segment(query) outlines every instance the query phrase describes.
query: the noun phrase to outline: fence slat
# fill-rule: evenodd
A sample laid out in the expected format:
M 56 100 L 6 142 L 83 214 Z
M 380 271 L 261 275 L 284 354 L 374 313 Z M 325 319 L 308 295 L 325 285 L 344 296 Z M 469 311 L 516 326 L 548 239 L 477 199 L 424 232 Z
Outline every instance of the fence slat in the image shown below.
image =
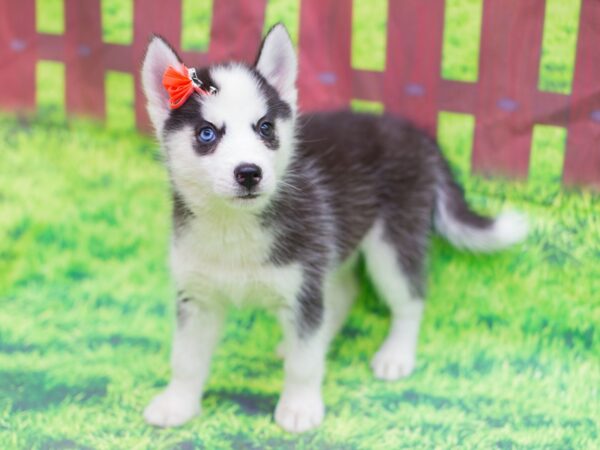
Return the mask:
M 66 20 L 65 39 L 66 106 L 69 114 L 85 115 L 103 119 L 105 117 L 104 56 L 102 41 L 100 0 L 65 0 L 65 16 Z
M 0 104 L 3 108 L 21 110 L 34 110 L 36 89 L 35 78 L 35 68 L 37 60 L 37 44 L 35 24 L 35 0 L 22 0 L 18 1 L 6 0 L 0 0 Z
M 213 0 L 213 17 L 211 27 L 211 38 L 209 46 L 209 53 L 211 61 L 240 60 L 253 63 L 262 32 L 266 7 L 266 0 Z
M 303 0 L 301 5 L 300 18 L 299 51 L 299 63 L 300 71 L 298 84 L 300 93 L 300 107 L 304 110 L 320 110 L 345 109 L 349 107 L 352 91 L 351 48 L 352 0 Z
M 139 129 L 145 131 L 151 131 L 150 122 L 145 108 L 146 101 L 141 88 L 141 81 L 140 68 L 150 37 L 154 34 L 159 34 L 169 41 L 176 49 L 180 49 L 181 25 L 181 0 L 161 0 L 160 2 L 151 0 L 134 0 L 134 20 L 133 49 L 132 56 L 134 64 L 135 105 L 136 124 Z
M 576 62 L 571 99 L 571 114 L 567 138 L 567 149 L 564 163 L 563 180 L 566 185 L 578 185 L 587 184 L 600 190 L 600 27 L 600 2 L 590 0 L 582 2 L 576 58 Z
M 438 110 L 437 102 L 440 77 L 441 53 L 443 34 L 444 0 L 432 0 L 425 2 L 421 0 L 406 0 L 404 1 L 389 1 L 386 70 L 384 78 L 385 106 L 386 111 L 396 113 L 408 118 L 431 134 L 435 136 Z
M 476 171 L 488 174 L 499 174 L 524 178 L 527 174 L 532 137 L 534 106 L 534 99 L 537 88 L 544 16 L 545 0 L 485 0 L 483 7 L 483 12 L 478 95 L 472 165 Z
M 440 79 L 444 0 L 388 0 L 386 71 L 380 72 L 351 68 L 352 22 L 352 0 L 300 0 L 299 52 L 300 72 L 298 84 L 301 110 L 329 110 L 349 107 L 351 98 L 383 102 L 387 111 L 404 116 L 434 135 L 439 109 L 471 114 L 476 118 L 472 165 L 475 171 L 525 177 L 528 171 L 533 124 L 545 124 L 568 127 L 568 133 L 563 175 L 563 183 L 600 186 L 600 62 L 600 0 L 582 0 L 573 92 L 569 95 L 538 91 L 538 81 L 545 0 L 484 0 L 480 57 L 479 82 L 469 83 Z M 150 34 L 163 34 L 176 49 L 180 49 L 182 19 L 181 0 L 134 0 L 134 38 L 131 46 L 102 43 L 100 0 L 65 0 L 66 26 L 64 35 L 37 33 L 35 26 L 36 0 L 0 0 L 0 106 L 17 110 L 34 110 L 36 93 L 35 67 L 39 58 L 64 62 L 66 71 L 66 107 L 68 113 L 105 117 L 104 77 L 107 70 L 130 72 L 134 74 L 136 122 L 140 130 L 149 130 L 139 71 Z M 232 59 L 253 62 L 263 28 L 267 0 L 214 0 L 209 51 L 204 53 L 189 51 L 179 53 L 190 66 Z

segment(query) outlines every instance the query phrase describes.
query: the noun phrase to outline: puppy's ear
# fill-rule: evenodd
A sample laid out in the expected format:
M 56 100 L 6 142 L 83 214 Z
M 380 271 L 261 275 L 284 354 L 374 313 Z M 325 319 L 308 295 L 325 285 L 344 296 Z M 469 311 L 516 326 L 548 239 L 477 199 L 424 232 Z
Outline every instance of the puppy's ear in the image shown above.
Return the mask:
M 255 66 L 257 70 L 278 92 L 282 99 L 291 104 L 294 110 L 297 98 L 296 81 L 298 66 L 296 53 L 288 32 L 284 25 L 280 23 L 272 28 L 267 34 L 262 43 Z
M 147 99 L 147 110 L 153 125 L 157 133 L 159 138 L 165 121 L 169 113 L 169 97 L 167 92 L 162 83 L 163 76 L 165 71 L 169 65 L 177 66 L 181 61 L 170 45 L 162 38 L 158 36 L 153 36 L 149 43 L 142 67 L 142 83 L 144 92 Z

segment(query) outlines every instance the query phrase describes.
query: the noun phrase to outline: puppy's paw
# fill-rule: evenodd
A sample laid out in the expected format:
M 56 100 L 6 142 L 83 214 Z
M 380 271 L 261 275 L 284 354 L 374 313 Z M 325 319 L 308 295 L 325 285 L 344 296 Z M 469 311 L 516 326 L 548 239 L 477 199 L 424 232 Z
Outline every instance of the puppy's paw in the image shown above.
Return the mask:
M 153 399 L 144 411 L 143 415 L 146 422 L 152 425 L 160 427 L 173 427 L 182 425 L 195 416 L 199 414 L 200 410 L 199 399 L 194 396 L 181 391 L 177 391 L 173 389 L 167 388 Z
M 375 355 L 371 363 L 371 367 L 376 378 L 388 381 L 394 381 L 407 376 L 411 374 L 415 367 L 415 355 L 412 353 L 400 353 L 388 348 L 381 348 Z
M 320 425 L 323 421 L 325 410 L 320 394 L 312 395 L 286 395 L 284 392 L 277 405 L 275 411 L 275 420 L 280 427 L 289 432 L 296 433 L 300 433 L 314 428 Z

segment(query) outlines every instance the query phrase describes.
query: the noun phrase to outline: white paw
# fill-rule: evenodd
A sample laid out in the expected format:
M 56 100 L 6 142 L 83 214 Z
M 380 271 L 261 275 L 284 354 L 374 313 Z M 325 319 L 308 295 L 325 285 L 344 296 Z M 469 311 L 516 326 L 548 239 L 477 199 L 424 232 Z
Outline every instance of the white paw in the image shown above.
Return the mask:
M 183 424 L 195 416 L 200 412 L 199 400 L 196 396 L 188 394 L 184 391 L 178 391 L 174 389 L 167 388 L 153 399 L 144 411 L 144 418 L 146 422 L 152 425 L 160 427 L 175 427 Z
M 323 421 L 325 410 L 320 394 L 304 396 L 295 395 L 293 396 L 283 394 L 278 403 L 275 410 L 275 420 L 280 427 L 289 432 L 298 433 L 312 429 L 320 425 Z
M 372 359 L 371 366 L 375 377 L 382 380 L 393 381 L 410 375 L 414 369 L 415 365 L 415 355 L 411 352 L 404 352 L 392 351 L 391 349 L 381 348 Z

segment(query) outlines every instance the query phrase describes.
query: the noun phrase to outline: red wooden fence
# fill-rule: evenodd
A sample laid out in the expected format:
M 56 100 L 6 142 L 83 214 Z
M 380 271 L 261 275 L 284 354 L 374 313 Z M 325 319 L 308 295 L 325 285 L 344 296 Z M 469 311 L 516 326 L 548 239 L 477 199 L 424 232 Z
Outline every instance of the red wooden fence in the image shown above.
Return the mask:
M 535 124 L 560 125 L 568 130 L 562 181 L 568 184 L 581 184 L 600 188 L 600 0 L 582 0 L 572 93 L 568 95 L 539 91 L 538 83 L 545 0 L 484 0 L 480 53 L 479 81 L 461 82 L 442 79 L 440 73 L 443 32 L 444 0 L 389 0 L 386 66 L 384 73 L 351 68 L 352 0 L 302 0 L 300 14 L 300 101 L 303 110 L 347 108 L 352 98 L 383 102 L 388 112 L 404 115 L 434 134 L 439 110 L 474 114 L 476 122 L 472 160 L 474 170 L 483 173 L 497 173 L 518 177 L 527 176 L 533 128 Z M 0 107 L 14 109 L 35 109 L 35 64 L 40 59 L 62 61 L 66 68 L 66 108 L 68 112 L 103 118 L 105 114 L 104 76 L 107 70 L 131 72 L 136 80 L 136 121 L 141 129 L 147 128 L 143 96 L 139 90 L 139 68 L 150 33 L 161 33 L 179 48 L 181 32 L 181 0 L 135 0 L 133 44 L 127 45 L 102 43 L 100 0 L 65 0 L 65 34 L 59 35 L 37 33 L 35 26 L 35 0 L 0 0 Z M 206 53 L 180 52 L 185 60 L 194 66 L 227 59 L 253 60 L 263 29 L 266 0 L 214 0 L 209 49 Z

